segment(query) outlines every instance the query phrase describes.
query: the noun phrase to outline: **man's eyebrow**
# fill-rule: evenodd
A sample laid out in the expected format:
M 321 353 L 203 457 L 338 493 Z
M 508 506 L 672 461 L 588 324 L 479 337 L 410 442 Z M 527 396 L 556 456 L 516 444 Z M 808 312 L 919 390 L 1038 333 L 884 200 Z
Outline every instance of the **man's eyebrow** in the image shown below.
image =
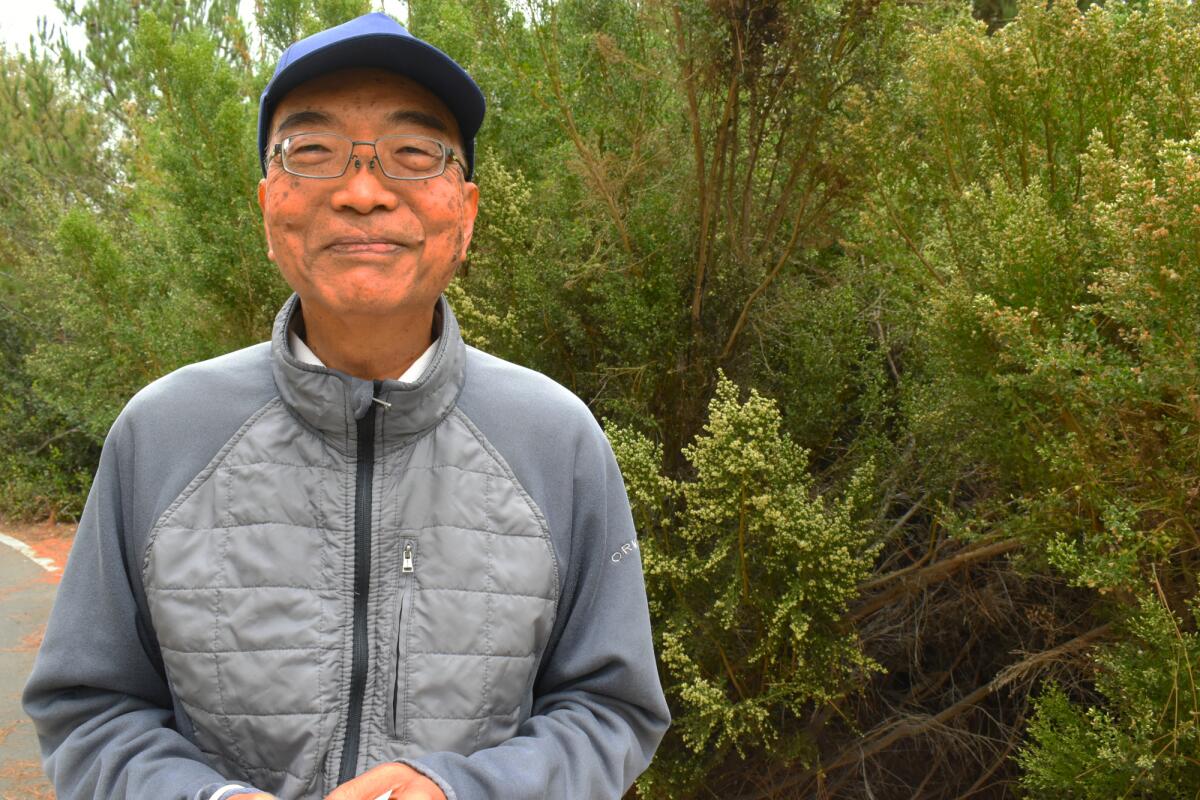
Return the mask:
M 319 111 L 306 110 L 292 113 L 283 119 L 274 132 L 277 135 L 287 129 L 312 125 L 317 125 L 328 127 L 332 125 L 333 121 L 329 115 Z
M 413 124 L 443 133 L 448 133 L 448 127 L 444 121 L 435 115 L 415 110 L 397 110 L 388 114 L 387 121 L 392 124 L 402 125 L 407 124 Z

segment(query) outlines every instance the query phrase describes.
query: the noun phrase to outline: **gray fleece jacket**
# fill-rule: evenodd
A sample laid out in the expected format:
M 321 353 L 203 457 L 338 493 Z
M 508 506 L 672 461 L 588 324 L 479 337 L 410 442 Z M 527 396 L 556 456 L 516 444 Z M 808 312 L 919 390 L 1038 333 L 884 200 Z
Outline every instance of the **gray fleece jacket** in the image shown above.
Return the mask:
M 581 401 L 545 377 L 465 346 L 448 305 L 439 300 L 437 348 L 430 366 L 415 383 L 365 381 L 296 360 L 287 343 L 288 328 L 299 321 L 295 296 L 276 319 L 272 341 L 177 371 L 145 388 L 127 405 L 110 432 L 24 702 L 39 731 L 46 767 L 61 799 L 203 800 L 231 782 L 294 800 L 324 797 L 335 786 L 379 763 L 402 760 L 435 780 L 450 800 L 619 798 L 648 763 L 669 721 L 654 659 L 636 539 L 623 483 L 603 433 Z

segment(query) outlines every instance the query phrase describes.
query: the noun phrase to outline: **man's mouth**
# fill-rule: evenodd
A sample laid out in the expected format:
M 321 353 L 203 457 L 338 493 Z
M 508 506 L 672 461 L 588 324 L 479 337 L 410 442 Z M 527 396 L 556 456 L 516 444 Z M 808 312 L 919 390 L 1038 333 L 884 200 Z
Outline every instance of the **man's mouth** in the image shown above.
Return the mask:
M 384 237 L 340 237 L 333 240 L 327 245 L 327 249 L 340 254 L 369 254 L 373 253 L 388 254 L 403 249 L 406 245 L 402 242 Z

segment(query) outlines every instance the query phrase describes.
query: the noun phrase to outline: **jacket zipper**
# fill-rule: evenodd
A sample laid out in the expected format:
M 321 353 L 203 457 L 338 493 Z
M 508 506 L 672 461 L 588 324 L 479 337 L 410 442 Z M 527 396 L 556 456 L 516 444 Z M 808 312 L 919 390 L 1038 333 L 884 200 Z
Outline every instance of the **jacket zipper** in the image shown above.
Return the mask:
M 402 730 L 402 716 L 401 712 L 404 701 L 401 685 L 406 658 L 407 640 L 404 628 L 407 617 L 411 610 L 411 598 L 415 567 L 415 547 L 412 539 L 405 539 L 403 543 L 399 608 L 397 614 L 397 635 L 395 651 L 396 666 L 391 688 L 392 697 L 389 733 L 393 738 L 401 738 Z
M 367 614 L 370 583 L 372 491 L 374 464 L 374 447 L 376 410 L 373 404 L 357 423 L 355 519 L 355 558 L 351 677 L 346 730 L 339 771 L 338 786 L 355 777 L 358 755 L 363 699 L 367 667 Z M 373 401 L 379 393 L 381 381 L 374 381 Z

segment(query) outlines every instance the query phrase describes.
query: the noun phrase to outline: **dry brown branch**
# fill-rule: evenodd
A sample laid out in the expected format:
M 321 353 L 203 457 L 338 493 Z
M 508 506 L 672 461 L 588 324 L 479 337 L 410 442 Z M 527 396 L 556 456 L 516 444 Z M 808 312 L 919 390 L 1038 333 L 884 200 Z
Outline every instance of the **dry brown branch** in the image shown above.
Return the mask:
M 917 568 L 907 567 L 872 580 L 861 587 L 865 591 L 896 582 L 900 582 L 887 591 L 871 599 L 851 612 L 849 620 L 857 622 L 884 607 L 900 597 L 912 594 L 931 584 L 945 579 L 962 569 L 975 563 L 998 556 L 1019 548 L 1023 542 L 1016 539 L 1005 539 L 972 547 L 930 565 Z
M 967 800 L 987 787 L 987 783 L 998 770 L 1007 763 L 1010 754 L 1020 740 L 1024 721 L 1024 714 L 1021 714 L 1012 726 L 1012 733 L 1009 737 L 1005 747 L 989 766 L 965 792 L 960 795 L 956 800 Z
M 1041 666 L 1058 660 L 1069 653 L 1082 649 L 1108 633 L 1111 624 L 1105 623 L 1060 645 L 1029 657 L 1002 670 L 989 682 L 977 688 L 958 701 L 932 716 L 920 721 L 905 720 L 886 727 L 864 738 L 864 742 L 870 742 L 870 746 L 860 749 L 864 757 L 873 755 L 902 739 L 920 734 L 936 726 L 942 725 L 1002 688 Z M 844 766 L 855 761 L 859 754 L 842 754 L 825 767 L 827 772 Z
M 919 500 L 910 507 L 890 528 L 884 538 L 884 541 L 890 541 L 893 536 L 906 524 L 917 511 L 921 509 L 931 493 L 930 491 L 926 491 Z
M 759 795 L 739 800 L 762 800 L 801 787 L 806 787 L 820 776 L 826 780 L 830 773 L 858 763 L 879 753 L 902 740 L 927 733 L 941 727 L 1001 689 L 1042 666 L 1058 661 L 1067 655 L 1083 649 L 1106 635 L 1112 626 L 1105 623 L 1062 644 L 1031 656 L 1000 671 L 994 678 L 932 716 L 912 717 L 887 724 L 867 734 L 822 766 L 799 774 L 785 784 L 772 787 L 773 795 Z M 797 796 L 807 796 L 803 792 Z
M 805 143 L 796 156 L 787 160 L 791 162 L 787 172 L 787 177 L 773 201 L 774 207 L 762 228 L 761 239 L 765 246 L 774 241 L 781 227 L 788 218 L 788 212 L 792 205 L 792 199 L 802 176 L 808 174 L 810 191 L 814 180 L 818 177 L 815 168 L 810 172 L 805 169 L 810 166 L 811 157 L 816 144 L 816 128 L 810 125 Z M 783 140 L 781 136 L 776 160 L 784 160 Z

